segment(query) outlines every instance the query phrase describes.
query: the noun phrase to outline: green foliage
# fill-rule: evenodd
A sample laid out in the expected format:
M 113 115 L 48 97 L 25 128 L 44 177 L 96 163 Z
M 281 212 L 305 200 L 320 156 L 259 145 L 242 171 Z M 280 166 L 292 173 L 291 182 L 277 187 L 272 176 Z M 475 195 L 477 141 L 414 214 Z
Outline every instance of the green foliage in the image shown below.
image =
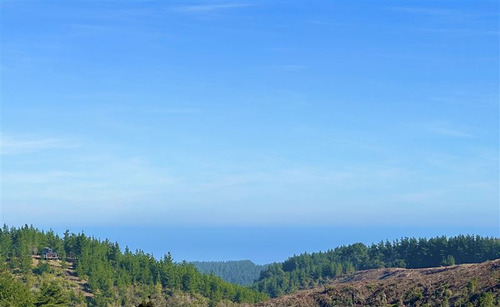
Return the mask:
M 20 281 L 15 278 L 9 273 L 5 272 L 0 273 L 0 306 L 7 307 L 24 307 L 33 306 L 34 298 L 33 294 L 29 290 L 29 288 Z
M 330 251 L 308 254 L 295 255 L 281 263 L 274 263 L 262 272 L 258 280 L 254 283 L 253 288 L 274 297 L 297 290 L 321 284 L 333 278 L 359 270 L 387 267 L 417 268 L 480 262 L 500 258 L 500 239 L 476 236 L 460 236 L 447 238 L 443 236 L 429 239 L 403 238 L 391 243 L 387 241 L 367 246 L 361 243 L 338 247 Z
M 53 273 L 53 270 L 49 264 L 45 261 L 40 261 L 37 267 L 33 269 L 33 273 L 38 274 L 36 275 L 41 275 L 45 273 Z
M 443 259 L 442 264 L 444 266 L 450 266 L 455 265 L 455 260 L 453 256 L 451 255 L 449 255 Z
M 31 269 L 31 255 L 40 251 L 45 247 L 50 247 L 62 257 L 66 256 L 69 263 L 74 265 L 77 277 L 88 281 L 88 286 L 94 295 L 87 303 L 94 306 L 105 306 L 109 304 L 136 305 L 147 298 L 155 304 L 174 303 L 176 298 L 183 297 L 187 300 L 198 300 L 199 304 L 216 306 L 229 301 L 236 303 L 252 303 L 264 300 L 269 295 L 274 297 L 297 290 L 324 284 L 330 279 L 359 270 L 384 267 L 404 267 L 413 268 L 439 266 L 445 259 L 445 264 L 479 262 L 500 257 L 500 239 L 470 236 L 442 237 L 427 239 L 404 238 L 393 243 L 383 242 L 369 246 L 359 243 L 340 247 L 324 252 L 296 255 L 281 263 L 273 263 L 260 272 L 260 276 L 251 289 L 226 282 L 214 274 L 201 274 L 193 263 L 176 263 L 169 253 L 159 260 L 140 250 L 133 252 L 126 248 L 123 252 L 118 244 L 89 237 L 82 233 L 78 234 L 65 233 L 62 238 L 52 231 L 44 232 L 31 227 L 11 228 L 4 226 L 0 231 L 0 269 L 10 269 L 19 273 L 23 280 L 32 285 L 31 279 L 44 279 L 47 274 L 57 275 L 47 262 L 41 260 L 36 268 Z M 51 306 L 65 305 L 70 301 L 73 305 L 83 303 L 85 299 L 55 282 L 42 283 L 39 296 L 29 291 L 29 287 L 10 275 L 0 274 L 0 306 L 33 306 L 33 304 Z M 248 272 L 257 267 L 250 262 L 217 263 L 221 273 L 225 270 L 234 277 L 242 279 L 243 272 Z M 478 293 L 473 279 L 465 290 L 463 302 L 489 306 L 491 299 L 488 294 Z M 444 304 L 448 304 L 450 295 L 445 288 L 434 296 Z M 407 303 L 420 303 L 419 292 L 410 293 Z M 62 269 L 57 269 L 58 274 L 62 274 Z
M 404 299 L 405 303 L 410 305 L 412 306 L 416 304 L 417 302 L 422 301 L 423 297 L 423 294 L 420 288 L 414 288 L 410 290 L 405 294 Z
M 88 286 L 94 295 L 89 304 L 97 306 L 106 306 L 121 301 L 123 305 L 139 304 L 142 299 L 153 297 L 160 302 L 165 301 L 165 293 L 188 293 L 194 297 L 200 297 L 215 304 L 223 300 L 235 302 L 252 303 L 264 300 L 268 296 L 245 287 L 231 284 L 215 276 L 200 273 L 193 264 L 185 262 L 181 263 L 175 263 L 171 255 L 167 253 L 161 260 L 157 260 L 151 255 L 139 250 L 132 252 L 126 247 L 123 253 L 118 244 L 107 241 L 101 241 L 82 234 L 70 234 L 67 230 L 62 239 L 52 231 L 44 232 L 27 226 L 9 229 L 6 225 L 0 232 L 0 259 L 3 265 L 19 271 L 26 277 L 33 272 L 38 276 L 53 274 L 53 270 L 47 262 L 41 260 L 36 268 L 31 269 L 32 253 L 40 251 L 45 247 L 50 247 L 61 257 L 67 256 L 67 260 L 74 263 L 77 276 L 81 279 L 88 281 Z M 36 306 L 65 306 L 69 300 L 82 302 L 82 298 L 70 293 L 67 296 L 59 284 L 51 282 L 42 285 L 40 295 L 36 301 Z
M 40 289 L 40 293 L 36 301 L 35 306 L 46 307 L 60 307 L 67 306 L 69 302 L 69 296 L 66 294 L 58 283 L 54 281 L 43 283 Z
M 473 279 L 468 282 L 467 287 L 468 290 L 470 294 L 471 294 L 475 292 L 477 288 L 477 279 L 475 276 Z
M 480 298 L 479 305 L 481 307 L 490 307 L 499 306 L 495 304 L 495 299 L 493 293 L 489 292 L 484 292 Z
M 212 273 L 226 281 L 235 284 L 244 285 L 250 285 L 259 278 L 260 274 L 268 265 L 257 265 L 249 260 L 243 260 L 241 261 L 232 261 L 210 262 L 192 262 L 195 267 L 202 273 L 210 274 Z

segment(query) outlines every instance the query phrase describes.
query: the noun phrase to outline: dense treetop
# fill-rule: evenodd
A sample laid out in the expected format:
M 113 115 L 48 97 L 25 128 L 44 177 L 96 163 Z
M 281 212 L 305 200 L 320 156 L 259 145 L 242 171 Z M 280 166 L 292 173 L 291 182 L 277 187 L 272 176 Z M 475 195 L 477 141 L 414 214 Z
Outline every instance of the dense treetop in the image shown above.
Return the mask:
M 500 258 L 500 239 L 495 238 L 465 235 L 447 238 L 443 236 L 429 239 L 404 238 L 391 242 L 387 241 L 369 245 L 357 243 L 322 252 L 295 255 L 280 263 L 271 264 L 264 268 L 247 261 L 176 263 L 169 253 L 159 260 L 140 250 L 133 252 L 126 248 L 122 250 L 117 243 L 99 240 L 85 235 L 66 232 L 60 237 L 52 231 L 43 231 L 27 226 L 17 228 L 4 226 L 0 231 L 0 306 L 7 306 L 110 306 L 137 305 L 144 300 L 162 305 L 184 305 L 193 303 L 214 306 L 221 302 L 252 303 L 264 300 L 268 295 L 272 297 L 326 283 L 332 278 L 359 270 L 389 267 L 417 268 L 478 262 Z M 85 297 L 63 279 L 70 263 L 74 273 L 89 289 Z M 45 247 L 49 247 L 59 254 L 58 268 L 44 260 L 33 262 L 33 255 L 38 254 Z M 247 283 L 260 273 L 258 280 L 249 288 L 223 281 L 217 274 L 234 282 Z M 213 274 L 201 274 L 197 267 Z
M 18 274 L 28 285 L 32 274 L 43 274 L 48 271 L 46 262 L 41 261 L 37 267 L 33 268 L 32 261 L 32 255 L 40 251 L 45 247 L 50 247 L 58 254 L 63 266 L 69 261 L 75 262 L 75 270 L 78 277 L 82 280 L 87 280 L 93 296 L 87 300 L 91 305 L 104 306 L 108 304 L 129 305 L 129 292 L 132 286 L 135 296 L 146 298 L 153 296 L 172 296 L 180 293 L 198 297 L 212 306 L 223 300 L 237 302 L 246 302 L 251 303 L 263 300 L 266 296 L 251 289 L 229 283 L 214 275 L 201 274 L 194 265 L 186 262 L 176 263 L 170 254 L 165 255 L 161 260 L 156 260 L 152 255 L 139 250 L 133 252 L 126 248 L 123 253 L 118 244 L 106 240 L 102 241 L 85 235 L 66 232 L 62 238 L 52 231 L 43 231 L 27 226 L 19 228 L 9 228 L 5 225 L 0 231 L 0 266 Z M 65 304 L 67 297 L 57 291 L 57 285 L 46 283 L 40 286 L 39 292 L 35 293 L 32 299 L 28 299 L 27 306 L 32 306 L 30 302 L 50 302 L 50 292 Z M 23 293 L 26 289 L 17 284 L 10 285 L 9 276 L 0 276 L 12 293 Z

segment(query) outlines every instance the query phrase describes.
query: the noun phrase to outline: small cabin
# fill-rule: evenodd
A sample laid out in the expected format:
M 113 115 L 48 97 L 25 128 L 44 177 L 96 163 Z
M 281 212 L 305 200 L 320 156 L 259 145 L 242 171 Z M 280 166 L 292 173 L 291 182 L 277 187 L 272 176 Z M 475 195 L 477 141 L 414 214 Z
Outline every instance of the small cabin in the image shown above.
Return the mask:
M 57 260 L 58 258 L 58 257 L 57 253 L 52 250 L 51 248 L 46 247 L 42 250 L 41 257 L 42 255 L 42 259 L 51 260 Z

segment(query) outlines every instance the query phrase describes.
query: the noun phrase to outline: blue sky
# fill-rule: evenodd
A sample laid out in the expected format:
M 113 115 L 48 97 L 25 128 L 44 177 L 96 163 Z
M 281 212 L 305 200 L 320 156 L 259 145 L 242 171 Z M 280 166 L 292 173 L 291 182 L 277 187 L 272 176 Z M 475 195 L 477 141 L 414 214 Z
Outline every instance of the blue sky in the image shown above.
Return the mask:
M 499 235 L 499 10 L 497 1 L 229 1 L 2 1 L 1 46 L 2 221 L 11 225 L 32 224 L 43 227 L 78 228 L 107 226 L 156 227 L 322 227 L 396 227 L 468 229 L 482 226 L 486 235 Z

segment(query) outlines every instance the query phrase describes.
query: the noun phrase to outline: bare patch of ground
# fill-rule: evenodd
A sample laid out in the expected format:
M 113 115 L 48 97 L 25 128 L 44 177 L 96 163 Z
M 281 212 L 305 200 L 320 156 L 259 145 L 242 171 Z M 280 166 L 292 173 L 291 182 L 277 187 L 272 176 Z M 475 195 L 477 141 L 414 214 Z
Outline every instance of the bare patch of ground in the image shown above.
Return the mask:
M 467 264 L 445 267 L 418 269 L 409 269 L 393 268 L 359 271 L 350 275 L 338 278 L 325 286 L 297 292 L 257 304 L 255 306 L 300 306 L 304 307 L 315 306 L 422 306 L 461 306 L 470 303 L 475 307 L 487 292 L 494 301 L 498 301 L 500 296 L 500 259 L 477 264 Z
M 93 295 L 90 290 L 89 286 L 86 280 L 83 280 L 78 277 L 75 270 L 75 265 L 76 259 L 66 259 L 66 268 L 63 268 L 61 260 L 48 260 L 47 263 L 54 269 L 62 269 L 64 278 L 76 286 L 74 287 L 75 292 L 81 292 L 86 298 L 93 297 Z M 40 255 L 35 255 L 31 257 L 33 262 L 33 267 L 36 267 L 40 263 L 41 259 Z

